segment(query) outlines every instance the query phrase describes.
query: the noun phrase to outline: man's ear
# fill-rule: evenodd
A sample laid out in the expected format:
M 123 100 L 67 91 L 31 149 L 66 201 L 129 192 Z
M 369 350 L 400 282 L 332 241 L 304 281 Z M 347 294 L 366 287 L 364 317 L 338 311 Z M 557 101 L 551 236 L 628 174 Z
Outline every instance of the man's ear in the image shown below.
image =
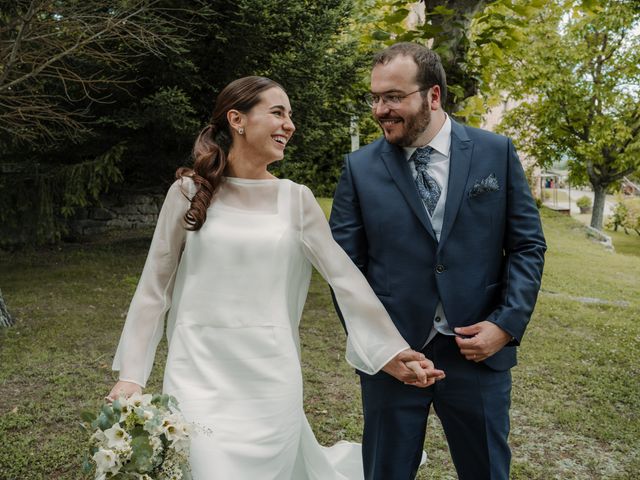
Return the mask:
M 430 88 L 430 92 L 427 92 L 427 94 L 430 110 L 437 110 L 442 107 L 441 101 L 442 99 L 440 85 L 435 85 Z

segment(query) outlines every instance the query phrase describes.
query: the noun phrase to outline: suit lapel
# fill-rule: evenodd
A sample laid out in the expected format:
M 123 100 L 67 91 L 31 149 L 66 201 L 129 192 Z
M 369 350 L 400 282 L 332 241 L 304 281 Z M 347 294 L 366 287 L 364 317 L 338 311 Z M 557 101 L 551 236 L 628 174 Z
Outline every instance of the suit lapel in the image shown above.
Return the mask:
M 443 221 L 439 245 L 439 250 L 445 242 L 451 230 L 462 201 L 470 169 L 473 146 L 473 142 L 469 139 L 463 126 L 452 120 L 451 149 L 448 188 Z
M 402 149 L 389 143 L 384 140 L 385 145 L 382 151 L 382 159 L 391 176 L 416 216 L 435 241 L 436 237 L 422 202 L 419 197 L 409 166 L 404 156 Z

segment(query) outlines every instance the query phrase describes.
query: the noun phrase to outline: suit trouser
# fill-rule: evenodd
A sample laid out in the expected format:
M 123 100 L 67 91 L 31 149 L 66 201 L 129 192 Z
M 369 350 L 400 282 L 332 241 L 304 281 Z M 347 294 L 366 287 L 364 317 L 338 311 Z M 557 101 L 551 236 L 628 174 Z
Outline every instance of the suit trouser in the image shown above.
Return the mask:
M 442 424 L 458 477 L 463 480 L 508 480 L 511 455 L 508 444 L 511 383 L 510 371 L 494 371 L 483 364 L 466 360 L 460 353 L 454 338 L 438 334 L 423 350 L 424 354 L 433 361 L 436 367 L 445 371 L 446 378 L 425 389 L 405 385 L 389 375 L 361 376 L 361 382 L 364 412 L 363 457 L 366 480 L 409 480 L 415 478 L 422 453 L 428 414 L 432 404 Z

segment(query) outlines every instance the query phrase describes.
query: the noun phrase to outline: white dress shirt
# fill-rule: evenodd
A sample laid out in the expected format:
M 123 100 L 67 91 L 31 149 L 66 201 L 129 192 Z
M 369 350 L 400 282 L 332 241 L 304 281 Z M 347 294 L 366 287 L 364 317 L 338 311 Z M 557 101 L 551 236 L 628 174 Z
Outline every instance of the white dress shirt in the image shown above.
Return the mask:
M 433 148 L 427 168 L 428 174 L 441 186 L 441 193 L 437 204 L 432 215 L 430 215 L 425 204 L 425 211 L 430 220 L 437 239 L 439 242 L 443 223 L 447 193 L 450 164 L 451 130 L 451 120 L 447 114 L 445 122 L 440 130 L 436 135 L 427 145 Z M 445 335 L 455 336 L 448 323 L 441 302 L 439 300 L 436 310 L 432 329 L 425 344 L 428 344 L 435 336 L 438 332 Z M 414 180 L 417 176 L 417 172 L 415 167 L 415 163 L 410 159 L 417 147 L 404 147 L 405 156 L 409 164 Z

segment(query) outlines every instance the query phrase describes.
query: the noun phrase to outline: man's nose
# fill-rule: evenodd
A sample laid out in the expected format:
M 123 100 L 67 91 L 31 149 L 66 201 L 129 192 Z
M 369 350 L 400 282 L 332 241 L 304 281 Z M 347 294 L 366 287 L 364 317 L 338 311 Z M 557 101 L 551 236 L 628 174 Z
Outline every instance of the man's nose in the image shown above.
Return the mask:
M 389 113 L 389 109 L 384 101 L 383 103 L 382 99 L 381 99 L 376 103 L 374 104 L 372 108 L 373 112 L 376 117 L 382 117 Z

